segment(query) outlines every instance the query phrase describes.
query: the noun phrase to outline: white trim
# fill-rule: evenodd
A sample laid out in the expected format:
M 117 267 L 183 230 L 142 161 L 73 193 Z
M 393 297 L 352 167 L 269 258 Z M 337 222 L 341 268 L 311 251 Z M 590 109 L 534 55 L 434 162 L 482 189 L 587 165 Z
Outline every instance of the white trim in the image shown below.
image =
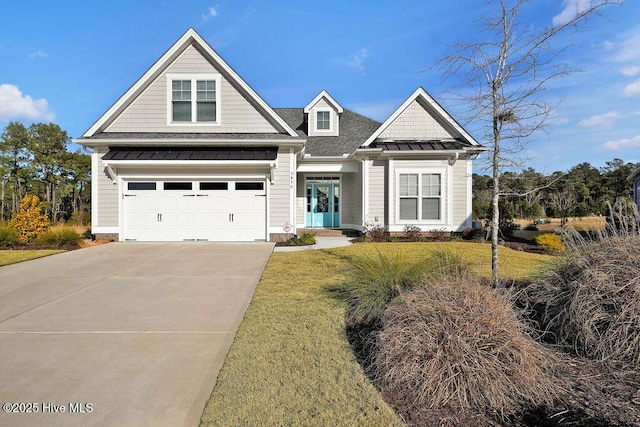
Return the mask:
M 123 184 L 124 182 L 122 175 L 117 177 L 118 191 L 118 217 L 119 221 L 118 222 L 120 230 L 119 233 L 119 241 L 124 243 L 124 230 L 126 229 L 125 225 L 124 204 L 124 200 L 125 188 Z
M 369 157 L 365 157 L 363 160 L 362 185 L 362 220 L 365 225 L 368 223 L 369 207 L 369 161 L 370 163 Z
M 394 170 L 394 165 L 393 158 L 389 158 L 387 163 L 388 171 L 387 178 L 388 182 L 387 184 L 388 188 L 388 192 L 387 197 L 388 197 L 386 211 L 388 222 L 387 226 L 394 222 L 395 214 L 395 205 L 394 200 L 395 188 L 396 180 L 394 179 L 395 175 Z
M 341 163 L 304 163 L 299 165 L 296 172 L 303 173 L 343 173 L 341 172 L 350 173 L 358 173 L 358 166 L 356 162 L 343 162 Z
M 219 73 L 167 73 L 166 77 L 167 95 L 166 99 L 167 117 L 167 126 L 173 127 L 188 126 L 221 126 L 221 104 L 222 78 Z M 177 80 L 187 80 L 191 82 L 190 92 L 191 96 L 191 121 L 185 122 L 173 122 L 172 93 L 172 83 Z M 206 81 L 215 81 L 215 87 L 216 97 L 215 101 L 216 105 L 216 120 L 211 122 L 201 122 L 197 121 L 197 81 Z
M 467 173 L 466 180 L 466 209 L 465 228 L 469 228 L 472 227 L 472 220 L 473 222 L 472 213 L 473 209 L 472 206 L 472 201 L 473 197 L 472 192 L 473 178 L 472 180 L 473 172 L 472 160 L 466 159 L 467 164 L 466 173 Z
M 83 134 L 83 138 L 89 138 L 94 135 L 126 104 L 131 100 L 136 93 L 150 82 L 153 77 L 169 64 L 169 61 L 181 50 L 194 43 L 198 45 L 217 65 L 217 68 L 221 69 L 223 73 L 229 76 L 228 80 L 232 80 L 236 82 L 243 91 L 276 123 L 287 133 L 291 136 L 298 137 L 299 135 L 277 114 L 206 42 L 193 28 L 189 28 L 143 75 L 136 83 L 132 86 Z
M 192 146 L 207 143 L 215 146 L 232 144 L 238 146 L 272 145 L 277 143 L 279 147 L 292 146 L 303 146 L 305 140 L 301 138 L 293 139 L 282 139 L 278 138 L 270 139 L 249 139 L 201 138 L 185 141 L 185 138 L 163 138 L 159 139 L 149 138 L 138 138 L 132 137 L 128 139 L 112 138 L 89 139 L 83 138 L 75 138 L 70 141 L 81 145 L 93 147 L 102 147 L 106 148 L 111 145 L 117 145 L 121 147 L 150 145 L 155 146 Z
M 452 213 L 451 208 L 452 204 L 451 189 L 452 188 L 450 167 L 415 167 L 413 168 L 399 168 L 394 170 L 395 178 L 395 207 L 394 224 L 399 225 L 415 225 L 419 226 L 440 225 L 449 225 L 452 223 L 451 218 Z M 410 219 L 399 219 L 400 210 L 399 206 L 400 198 L 400 193 L 399 189 L 400 181 L 399 174 L 418 174 L 418 195 L 414 197 L 418 200 L 418 216 L 421 217 L 422 213 L 420 207 L 422 203 L 422 174 L 440 174 L 440 219 L 436 220 Z M 442 180 L 446 178 L 448 181 L 445 186 Z M 447 212 L 442 212 L 446 206 Z M 444 194 L 445 187 L 447 193 Z
M 326 90 L 322 90 L 306 107 L 305 105 L 303 112 L 308 114 L 312 108 L 324 97 L 328 103 L 332 105 L 339 114 L 343 113 L 344 109 Z
M 447 161 L 447 171 L 446 169 L 447 177 L 447 211 L 448 209 L 447 216 L 447 223 L 451 225 L 453 224 L 453 166 Z
M 289 151 L 289 175 L 290 183 L 289 187 L 290 197 L 289 204 L 290 202 L 289 224 L 291 225 L 292 229 L 296 229 L 296 205 L 297 183 L 297 173 L 295 167 L 295 157 L 294 150 L 291 148 Z
M 411 224 L 420 228 L 420 230 L 424 232 L 433 231 L 438 231 L 442 230 L 450 232 L 454 232 L 457 231 L 455 227 L 451 225 L 444 224 L 442 225 L 417 223 L 419 224 Z M 391 225 L 387 227 L 389 232 L 403 232 L 406 224 L 401 225 Z
M 91 200 L 91 215 L 92 233 L 96 234 L 95 233 L 94 229 L 97 228 L 99 223 L 98 219 L 99 191 L 98 181 L 99 177 L 99 153 L 95 151 L 91 155 L 91 167 L 92 171 L 91 188 L 92 199 Z
M 479 146 L 478 142 L 459 125 L 422 87 L 418 87 L 410 97 L 406 99 L 402 105 L 366 140 L 363 146 L 367 147 L 381 135 L 410 105 L 414 100 L 422 99 L 434 109 L 435 113 L 439 115 L 441 119 L 445 121 L 469 143 L 475 146 Z

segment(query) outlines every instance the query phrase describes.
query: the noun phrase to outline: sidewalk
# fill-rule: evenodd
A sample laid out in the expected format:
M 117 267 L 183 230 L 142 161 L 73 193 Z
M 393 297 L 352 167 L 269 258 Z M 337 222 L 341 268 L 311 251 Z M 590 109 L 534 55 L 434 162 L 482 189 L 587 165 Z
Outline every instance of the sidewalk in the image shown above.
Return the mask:
M 347 246 L 351 245 L 350 238 L 346 237 L 316 237 L 316 244 L 308 246 L 277 246 L 274 248 L 274 252 L 284 252 L 303 251 L 308 250 L 327 249 Z

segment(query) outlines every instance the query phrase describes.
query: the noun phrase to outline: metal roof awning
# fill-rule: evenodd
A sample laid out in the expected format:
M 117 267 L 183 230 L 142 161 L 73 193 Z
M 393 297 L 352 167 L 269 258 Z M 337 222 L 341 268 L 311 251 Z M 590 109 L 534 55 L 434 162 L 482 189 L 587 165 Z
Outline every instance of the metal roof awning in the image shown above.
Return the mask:
M 110 147 L 109 150 L 101 159 L 105 162 L 116 163 L 137 162 L 174 162 L 178 161 L 191 162 L 216 161 L 218 162 L 233 161 L 241 161 L 245 162 L 260 161 L 267 161 L 271 162 L 276 160 L 278 151 L 278 147 L 186 147 L 182 146 L 178 147 L 164 147 Z
M 436 151 L 461 150 L 472 147 L 471 144 L 464 143 L 459 141 L 451 141 L 433 140 L 429 141 L 409 140 L 384 141 L 376 140 L 366 148 L 378 148 L 387 151 Z

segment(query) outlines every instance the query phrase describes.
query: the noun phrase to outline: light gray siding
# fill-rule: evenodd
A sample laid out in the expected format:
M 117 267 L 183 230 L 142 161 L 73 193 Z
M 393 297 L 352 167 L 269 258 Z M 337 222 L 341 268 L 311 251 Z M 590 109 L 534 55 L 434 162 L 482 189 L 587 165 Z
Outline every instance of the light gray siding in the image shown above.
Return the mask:
M 385 215 L 387 200 L 387 161 L 383 160 L 373 160 L 370 164 L 369 168 L 368 193 L 369 199 L 368 222 L 374 225 L 384 225 L 388 224 L 388 219 Z
M 221 93 L 220 103 L 217 107 L 219 112 L 220 125 L 167 125 L 167 110 L 169 106 L 167 98 L 167 73 L 190 74 L 215 73 L 220 74 L 219 70 L 199 53 L 193 46 L 189 46 L 139 97 L 135 99 L 129 107 L 120 114 L 106 130 L 106 132 L 204 132 L 227 133 L 277 133 L 273 126 L 237 91 L 225 77 L 221 75 Z
M 290 162 L 293 155 L 289 149 L 279 149 L 276 166 L 274 173 L 274 184 L 270 186 L 270 193 L 269 198 L 270 208 L 270 227 L 277 227 L 280 229 L 287 223 L 291 221 L 290 211 L 291 199 L 291 194 L 295 178 L 295 170 L 292 176 Z
M 118 187 L 107 175 L 105 171 L 105 166 L 100 158 L 106 153 L 106 149 L 100 151 L 96 150 L 100 159 L 98 162 L 98 170 L 92 172 L 92 179 L 97 179 L 98 183 L 97 207 L 98 213 L 97 224 L 91 224 L 95 227 L 117 227 L 119 224 L 119 208 Z
M 342 226 L 347 226 L 358 227 L 362 226 L 362 167 L 360 162 L 358 173 L 344 173 L 342 179 L 342 195 L 341 199 L 342 207 L 342 214 L 341 218 L 342 222 Z
M 459 159 L 452 168 L 453 212 L 453 223 L 454 231 L 460 231 L 471 226 L 471 212 L 468 212 L 468 193 L 467 189 L 469 181 L 468 178 L 468 164 L 472 161 L 468 160 Z
M 432 115 L 423 108 L 415 99 L 381 134 L 378 138 L 407 139 L 443 139 L 452 138 L 452 135 L 448 132 L 434 119 Z
M 337 110 L 326 101 L 323 96 L 310 110 L 308 120 L 308 136 L 339 136 L 339 119 Z M 330 110 L 331 124 L 331 128 L 328 132 L 327 130 L 317 131 L 316 129 L 317 111 L 326 111 Z

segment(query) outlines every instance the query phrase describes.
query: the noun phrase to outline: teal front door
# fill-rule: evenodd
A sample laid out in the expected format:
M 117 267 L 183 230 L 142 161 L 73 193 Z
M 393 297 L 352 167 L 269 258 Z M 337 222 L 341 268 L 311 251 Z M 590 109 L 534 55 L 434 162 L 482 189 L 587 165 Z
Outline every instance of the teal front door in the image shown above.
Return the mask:
M 340 184 L 336 183 L 307 183 L 307 206 L 306 227 L 326 228 L 339 227 L 340 199 Z

